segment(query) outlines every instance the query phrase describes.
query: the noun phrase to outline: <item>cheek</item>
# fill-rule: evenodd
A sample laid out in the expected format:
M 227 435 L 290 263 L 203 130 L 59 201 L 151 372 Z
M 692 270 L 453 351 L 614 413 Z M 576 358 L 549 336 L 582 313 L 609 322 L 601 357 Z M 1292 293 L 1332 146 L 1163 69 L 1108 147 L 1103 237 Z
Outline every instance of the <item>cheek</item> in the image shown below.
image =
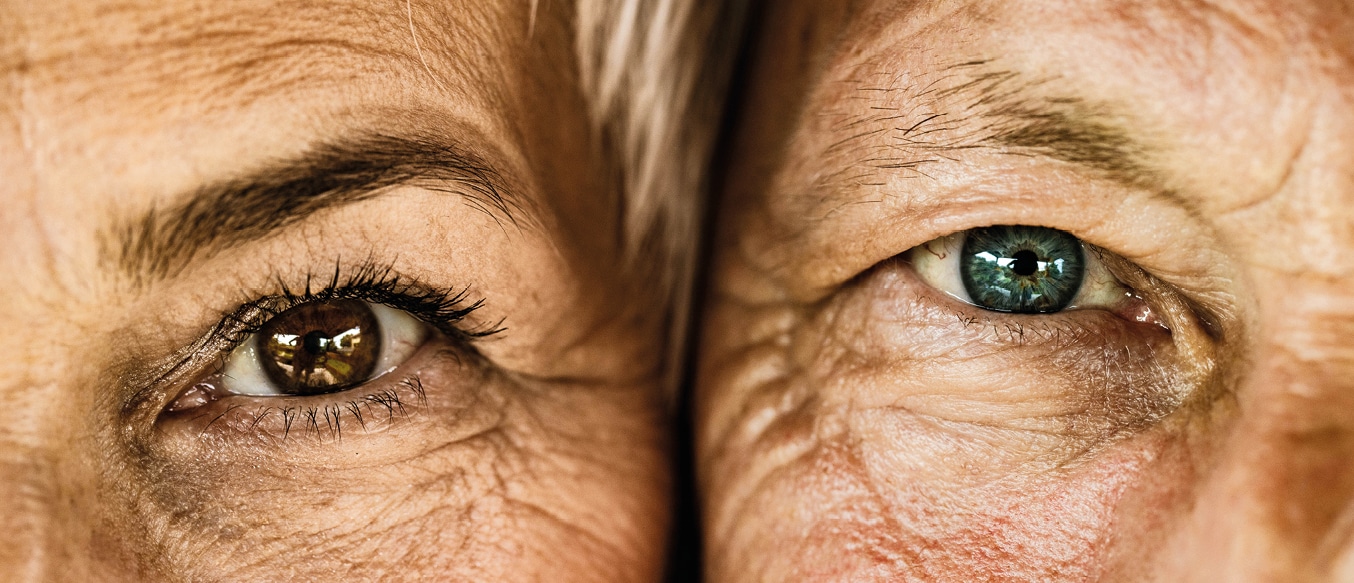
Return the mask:
M 1194 375 L 1168 333 L 1095 312 L 1068 313 L 1064 316 L 980 323 L 904 288 L 885 286 L 883 294 L 862 293 L 807 319 L 782 342 L 765 340 L 716 360 L 723 365 L 703 377 L 707 422 L 723 431 L 705 433 L 706 494 L 711 573 L 734 574 L 733 580 L 972 580 L 1082 581 L 1133 568 L 1122 548 L 1138 556 L 1158 550 L 1161 534 L 1188 506 L 1194 464 L 1188 438 L 1195 408 L 1182 404 L 1195 394 Z
M 585 386 L 522 386 L 495 375 L 475 376 L 463 369 L 425 370 L 427 404 L 409 403 L 409 413 L 387 421 L 368 419 L 368 431 L 354 423 L 340 434 L 297 431 L 283 442 L 175 427 L 161 433 L 164 442 L 130 474 L 141 487 L 114 506 L 128 509 L 113 540 L 138 540 L 146 571 L 173 581 L 172 573 L 213 580 L 224 572 L 242 580 L 310 579 L 330 574 L 353 580 L 378 580 L 397 574 L 406 579 L 523 580 L 649 580 L 660 559 L 667 516 L 667 483 L 663 412 L 640 386 L 603 390 Z
M 1041 581 L 1078 581 L 1098 579 L 1109 573 L 1142 573 L 1130 559 L 1159 551 L 1161 536 L 1187 503 L 1192 464 L 1178 439 L 1163 432 L 1144 434 L 1114 445 L 1084 465 L 1036 474 L 1018 474 L 972 487 L 948 488 L 927 481 L 922 471 L 915 480 L 881 479 L 862 448 L 848 437 L 818 443 L 799 457 L 764 476 L 737 510 L 742 519 L 730 521 L 722 551 L 711 552 L 714 570 L 745 575 L 741 580 L 862 581 L 999 579 Z
M 1176 504 L 1182 476 L 1178 466 L 1177 440 L 1162 434 L 1144 434 L 1109 447 L 1083 465 L 1035 475 L 1018 475 L 969 490 L 934 490 L 899 499 L 897 512 L 929 534 L 927 546 L 943 550 L 946 559 L 926 563 L 926 579 L 1001 575 L 1002 579 L 1050 581 L 1100 580 L 1114 568 L 1107 563 L 1120 555 L 1124 543 L 1138 545 L 1161 537 L 1151 534 L 1167 520 L 1167 508 Z

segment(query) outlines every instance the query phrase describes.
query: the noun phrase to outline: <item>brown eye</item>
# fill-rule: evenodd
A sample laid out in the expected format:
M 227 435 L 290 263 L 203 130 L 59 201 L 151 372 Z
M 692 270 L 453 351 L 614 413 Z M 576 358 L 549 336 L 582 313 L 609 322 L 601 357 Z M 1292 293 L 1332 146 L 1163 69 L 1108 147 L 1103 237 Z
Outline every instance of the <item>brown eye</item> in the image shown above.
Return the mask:
M 266 375 L 280 393 L 288 395 L 310 395 L 334 392 L 362 383 L 372 376 L 381 352 L 381 331 L 375 315 L 367 303 L 353 300 L 314 302 L 294 307 L 281 313 L 265 324 L 256 337 L 259 360 Z
M 357 387 L 393 371 L 412 357 L 432 337 L 430 328 L 407 312 L 377 303 L 353 300 L 307 302 L 277 314 L 228 355 L 221 373 L 198 384 L 210 388 L 203 397 L 219 398 L 225 395 L 247 395 L 261 397 L 325 395 Z

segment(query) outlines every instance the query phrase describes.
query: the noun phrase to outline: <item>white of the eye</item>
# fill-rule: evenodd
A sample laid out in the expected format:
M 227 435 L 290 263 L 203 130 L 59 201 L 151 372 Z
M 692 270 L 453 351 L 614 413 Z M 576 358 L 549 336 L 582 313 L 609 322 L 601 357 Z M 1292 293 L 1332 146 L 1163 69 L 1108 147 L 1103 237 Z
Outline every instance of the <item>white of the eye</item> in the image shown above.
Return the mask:
M 1113 275 L 1100 259 L 1097 254 L 1089 249 L 1084 249 L 1085 265 L 1082 285 L 1078 292 L 1065 309 L 1092 308 L 1103 308 L 1117 306 L 1133 293 Z
M 405 312 L 382 305 L 367 303 L 376 318 L 381 332 L 381 352 L 378 356 L 373 374 L 368 380 L 374 379 L 391 371 L 408 360 L 427 338 L 427 327 Z M 284 394 L 268 377 L 262 366 L 257 349 L 257 334 L 253 334 L 228 355 L 222 373 L 224 389 L 230 393 L 255 396 L 280 396 Z
M 966 236 L 964 231 L 929 241 L 911 250 L 908 256 L 915 271 L 924 282 L 941 291 L 970 305 L 974 304 L 963 283 L 960 267 L 960 260 Z M 1113 307 L 1132 293 L 1110 273 L 1096 253 L 1087 249 L 1084 253 L 1084 272 L 1082 284 L 1077 294 L 1065 309 Z
M 941 291 L 967 304 L 974 304 L 963 283 L 960 268 L 960 258 L 966 237 L 964 231 L 932 240 L 912 249 L 909 255 L 913 268 L 924 282 Z
M 228 355 L 222 373 L 222 388 L 231 393 L 258 396 L 278 396 L 283 394 L 269 379 L 262 366 L 257 349 L 257 334 L 253 334 Z
M 382 349 L 374 369 L 373 378 L 381 376 L 393 370 L 411 357 L 427 338 L 428 330 L 427 326 L 406 312 L 379 304 L 368 304 L 378 321 L 382 335 Z

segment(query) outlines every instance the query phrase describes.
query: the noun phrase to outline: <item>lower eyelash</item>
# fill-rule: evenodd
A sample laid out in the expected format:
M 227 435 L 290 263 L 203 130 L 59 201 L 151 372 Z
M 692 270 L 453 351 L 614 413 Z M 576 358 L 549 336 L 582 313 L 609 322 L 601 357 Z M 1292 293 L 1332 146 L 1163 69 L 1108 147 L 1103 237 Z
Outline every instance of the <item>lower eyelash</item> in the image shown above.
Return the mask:
M 204 423 L 198 434 L 224 433 L 265 436 L 269 435 L 283 441 L 298 437 L 312 437 L 322 439 L 341 440 L 345 427 L 359 427 L 363 432 L 407 418 L 428 406 L 426 390 L 420 377 L 416 374 L 405 378 L 390 386 L 386 386 L 335 402 L 312 405 L 271 405 L 260 403 L 250 411 L 250 405 L 236 403 L 228 405 L 225 409 L 208 412 L 182 420 L 188 423 Z M 353 393 L 362 391 L 354 388 Z
M 909 319 L 922 318 L 937 324 L 952 324 L 975 340 L 1008 346 L 1054 345 L 1061 342 L 1073 342 L 1080 338 L 1094 337 L 1105 333 L 1105 326 L 1142 326 L 1139 332 L 1149 334 L 1161 333 L 1169 337 L 1170 331 L 1166 327 L 1136 322 L 1120 313 L 1099 309 L 1080 309 L 1044 314 L 1014 314 L 988 311 L 957 300 L 924 282 L 904 260 L 886 265 L 897 286 L 891 293 L 897 293 L 904 290 L 912 299 L 907 308 Z

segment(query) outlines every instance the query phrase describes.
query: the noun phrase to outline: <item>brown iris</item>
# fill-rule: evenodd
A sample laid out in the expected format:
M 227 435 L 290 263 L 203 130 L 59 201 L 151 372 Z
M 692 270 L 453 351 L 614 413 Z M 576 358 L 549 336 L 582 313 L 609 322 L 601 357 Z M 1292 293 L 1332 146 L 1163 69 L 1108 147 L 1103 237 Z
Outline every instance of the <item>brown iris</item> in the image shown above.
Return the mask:
M 260 359 L 269 378 L 282 393 L 292 395 L 322 394 L 344 389 L 368 380 L 374 369 L 380 350 L 380 333 L 375 315 L 364 302 L 351 300 L 313 302 L 288 309 L 267 322 L 258 335 Z

